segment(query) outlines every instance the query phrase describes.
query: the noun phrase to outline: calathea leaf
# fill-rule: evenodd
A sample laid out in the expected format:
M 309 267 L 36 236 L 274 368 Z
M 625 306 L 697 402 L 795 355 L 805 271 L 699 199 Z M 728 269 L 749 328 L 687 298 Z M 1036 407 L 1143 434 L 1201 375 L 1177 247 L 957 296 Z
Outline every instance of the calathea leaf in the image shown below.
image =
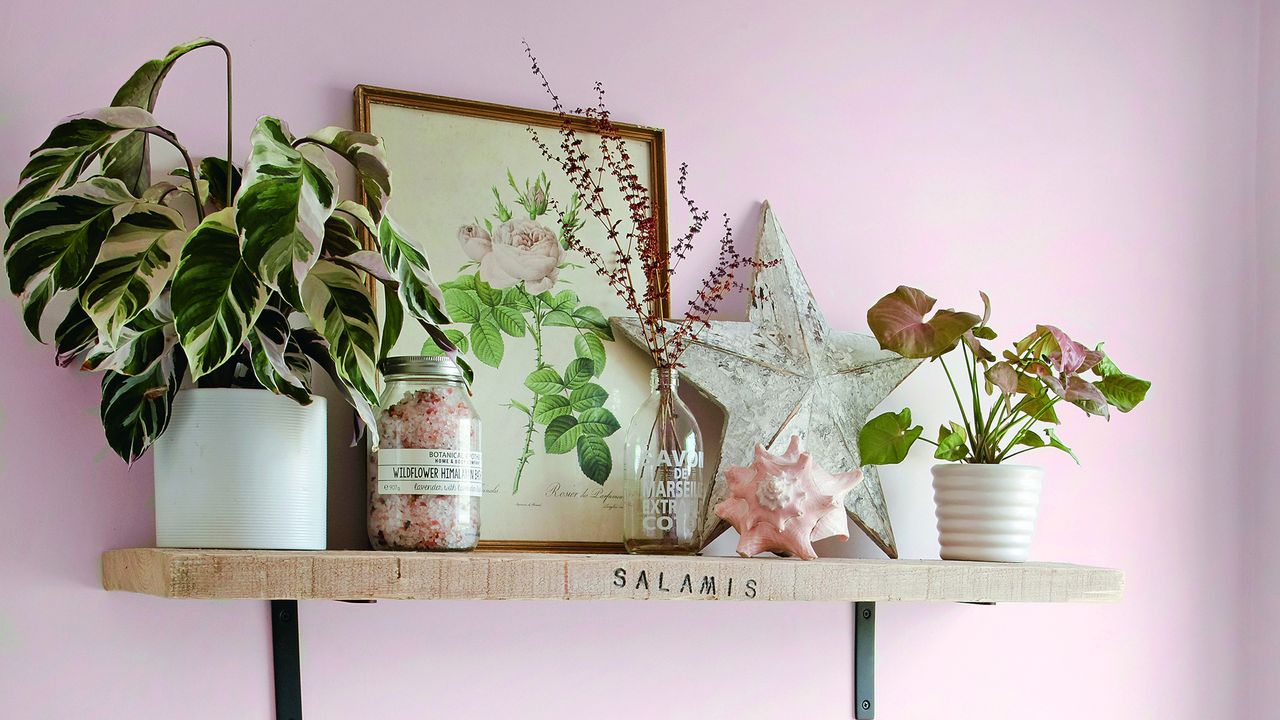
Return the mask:
M 58 291 L 77 287 L 86 279 L 105 239 L 120 218 L 133 208 L 136 201 L 118 180 L 96 177 L 71 187 L 27 208 L 13 220 L 5 245 L 6 265 L 12 292 L 20 297 L 27 327 L 36 338 L 40 339 L 39 323 L 49 299 Z
M 379 245 L 388 268 L 399 283 L 398 291 L 407 311 L 426 326 L 450 322 L 449 316 L 444 312 L 445 296 L 433 278 L 425 255 L 409 241 L 388 215 L 384 215 L 379 224 L 378 233 Z
M 187 53 L 201 47 L 220 44 L 210 38 L 199 38 L 174 47 L 163 58 L 150 60 L 139 67 L 117 92 L 112 101 L 112 106 L 129 106 L 147 111 L 153 111 L 164 78 L 178 59 Z M 141 194 L 150 184 L 150 167 L 146 136 L 134 136 L 123 141 L 110 150 L 104 158 L 103 174 L 123 181 L 135 194 Z
M 107 148 L 141 129 L 158 127 L 156 120 L 149 112 L 136 108 L 107 107 L 68 117 L 55 127 L 41 146 L 32 151 L 31 158 L 20 174 L 21 185 L 5 206 L 4 215 L 6 223 L 12 226 L 15 217 L 21 210 L 41 200 L 51 193 L 73 185 L 89 163 Z M 140 194 L 147 187 L 144 183 L 136 192 Z M 127 185 L 122 185 L 127 193 L 133 190 Z
M 226 209 L 210 215 L 193 231 L 182 252 L 172 284 L 172 302 L 178 334 L 190 358 L 193 379 L 197 379 L 221 366 L 242 346 L 267 301 L 268 289 L 258 280 L 241 255 L 239 236 L 235 227 L 235 209 Z
M 251 363 L 256 377 L 263 387 L 276 393 L 286 395 L 303 405 L 311 404 L 311 363 L 294 337 L 285 312 L 269 304 L 259 316 L 249 337 Z
M 90 352 L 82 366 L 83 370 L 111 371 L 130 376 L 146 374 L 161 360 L 171 352 L 177 340 L 177 334 L 167 304 L 161 301 L 155 310 L 145 310 L 124 327 L 119 339 L 113 343 L 102 342 Z
M 262 117 L 251 135 L 252 148 L 235 206 L 237 226 L 243 236 L 243 254 L 245 261 L 260 280 L 292 301 L 297 301 L 297 289 L 320 255 L 325 233 L 325 223 L 336 206 L 337 179 L 333 167 L 322 151 L 314 145 L 292 146 L 294 139 L 282 121 L 271 117 Z
M 398 340 L 403 329 L 404 315 L 403 305 L 396 294 L 392 292 L 385 292 L 383 296 L 383 309 L 384 317 L 378 358 L 380 362 L 389 356 Z M 429 339 L 424 344 L 424 354 L 427 346 L 437 350 L 435 342 Z
M 322 256 L 347 256 L 363 249 L 366 243 L 359 234 L 361 227 L 368 232 L 370 238 L 376 238 L 378 234 L 377 227 L 365 207 L 350 200 L 342 200 L 325 223 L 325 233 L 322 245 Z
M 353 388 L 344 382 L 334 361 L 333 352 L 329 343 L 315 328 L 293 328 L 292 336 L 302 352 L 324 370 L 332 380 L 335 386 L 356 412 L 356 421 L 354 425 L 351 445 L 355 447 L 368 427 L 372 444 L 376 446 L 378 437 L 374 403 L 361 394 L 353 392 Z
M 198 170 L 201 180 L 207 183 L 207 195 L 217 210 L 230 207 L 239 190 L 242 180 L 242 174 L 239 168 L 233 165 L 229 165 L 225 159 L 214 157 L 207 157 L 201 160 Z
M 126 324 L 155 302 L 174 273 L 186 233 L 180 213 L 161 205 L 137 203 L 108 233 L 102 245 L 96 263 L 80 289 L 79 300 L 103 336 L 112 344 L 117 343 Z
M 376 366 L 379 349 L 379 329 L 369 291 L 355 271 L 322 260 L 316 263 L 302 285 L 303 307 L 312 325 L 321 332 L 327 342 L 339 380 L 372 405 L 377 403 L 376 384 L 377 373 Z
M 131 464 L 143 455 L 168 426 L 172 402 L 180 386 L 186 369 L 185 357 L 180 349 L 160 359 L 146 374 L 130 376 L 115 372 L 107 372 L 103 378 L 100 414 L 109 445 L 122 459 Z
M 314 143 L 326 147 L 343 156 L 355 169 L 364 194 L 364 200 L 375 223 L 381 219 L 383 207 L 391 191 L 390 173 L 381 139 L 371 134 L 330 126 L 303 137 L 302 143 Z
M 67 314 L 55 330 L 54 342 L 56 350 L 55 363 L 61 367 L 67 367 L 76 362 L 78 358 L 93 348 L 98 342 L 98 332 L 96 327 L 78 303 L 72 303 Z

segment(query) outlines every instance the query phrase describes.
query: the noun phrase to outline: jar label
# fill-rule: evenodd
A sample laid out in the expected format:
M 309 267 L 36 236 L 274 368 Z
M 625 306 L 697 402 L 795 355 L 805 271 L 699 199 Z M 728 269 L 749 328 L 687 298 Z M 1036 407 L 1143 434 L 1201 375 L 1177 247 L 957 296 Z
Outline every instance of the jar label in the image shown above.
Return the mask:
M 477 451 L 409 448 L 387 448 L 378 450 L 378 494 L 419 494 L 478 497 L 483 496 L 481 452 Z

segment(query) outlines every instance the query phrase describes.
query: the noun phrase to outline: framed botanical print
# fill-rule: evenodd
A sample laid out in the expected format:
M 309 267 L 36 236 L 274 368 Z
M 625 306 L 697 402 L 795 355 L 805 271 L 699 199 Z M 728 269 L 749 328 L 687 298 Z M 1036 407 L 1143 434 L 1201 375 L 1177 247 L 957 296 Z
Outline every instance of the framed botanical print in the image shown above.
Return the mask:
M 482 421 L 483 489 L 480 550 L 620 552 L 622 535 L 622 427 L 648 395 L 650 360 L 622 338 L 614 339 L 607 318 L 630 314 L 604 279 L 562 241 L 567 225 L 590 247 L 605 252 L 613 246 L 558 165 L 546 160 L 533 139 L 536 132 L 550 147 L 559 147 L 560 114 L 361 85 L 355 89 L 356 128 L 382 137 L 396 185 L 395 218 L 425 251 L 453 322 L 445 331 L 474 371 L 473 398 Z M 660 239 L 666 243 L 663 130 L 614 123 L 658 210 Z M 419 328 L 407 325 L 392 353 L 397 355 L 438 354 L 435 343 Z M 599 138 L 585 119 L 568 118 L 588 147 Z M 624 198 L 606 193 L 603 200 L 627 216 Z M 664 287 L 658 299 L 666 315 L 669 296 Z

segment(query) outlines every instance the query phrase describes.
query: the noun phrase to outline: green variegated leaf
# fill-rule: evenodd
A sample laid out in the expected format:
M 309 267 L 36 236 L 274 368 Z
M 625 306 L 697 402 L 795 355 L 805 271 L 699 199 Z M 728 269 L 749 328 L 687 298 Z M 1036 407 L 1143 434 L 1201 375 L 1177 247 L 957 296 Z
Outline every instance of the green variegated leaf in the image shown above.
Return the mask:
M 371 134 L 334 127 L 327 127 L 303 137 L 302 142 L 310 142 L 324 146 L 343 156 L 355 168 L 373 223 L 382 218 L 382 209 L 391 191 L 390 173 L 381 139 Z
M 88 164 L 107 148 L 141 129 L 158 127 L 155 118 L 145 110 L 128 107 L 107 107 L 68 117 L 55 127 L 42 145 L 34 150 L 30 159 L 20 175 L 22 184 L 5 206 L 4 215 L 6 223 L 12 226 L 15 217 L 20 211 L 41 200 L 51 193 L 73 185 Z M 144 183 L 136 192 L 140 193 L 148 187 Z M 130 186 L 122 184 L 126 193 L 130 193 Z
M 327 260 L 320 260 L 312 269 L 302 285 L 302 299 L 306 314 L 313 326 L 321 332 L 327 342 L 339 379 L 371 404 L 376 404 L 377 361 L 380 345 L 380 333 L 369 290 L 355 271 L 334 264 Z
M 239 168 L 233 165 L 229 166 L 225 159 L 214 157 L 205 157 L 200 163 L 198 169 L 201 180 L 207 184 L 207 195 L 216 210 L 230 207 L 237 194 L 242 182 L 242 174 Z
M 378 357 L 379 363 L 390 355 L 399 339 L 403 329 L 404 315 L 403 305 L 396 294 L 392 292 L 384 292 L 383 297 L 383 312 L 384 318 L 382 327 Z M 426 344 L 435 347 L 435 343 L 428 338 Z
M 607 481 L 612 469 L 612 457 L 608 445 L 602 438 L 588 435 L 581 435 L 576 442 L 578 463 L 583 474 L 597 484 L 602 485 Z
M 591 408 L 602 407 L 608 398 L 608 392 L 601 386 L 595 383 L 588 383 L 580 387 L 573 389 L 568 397 L 574 411 L 582 412 Z
M 314 145 L 292 146 L 294 139 L 282 121 L 271 117 L 262 117 L 251 135 L 251 151 L 235 206 L 237 226 L 243 236 L 243 254 L 245 261 L 263 283 L 293 301 L 297 300 L 297 289 L 320 255 L 325 233 L 325 224 L 336 206 L 337 175 L 324 152 Z
M 197 48 L 219 44 L 208 38 L 199 38 L 174 47 L 162 58 L 150 60 L 139 67 L 117 92 L 112 101 L 112 106 L 130 106 L 148 111 L 154 110 L 161 84 L 174 63 L 185 54 Z M 104 157 L 103 172 L 106 176 L 119 179 L 136 194 L 142 193 L 150 184 L 150 167 L 146 136 L 137 135 L 126 139 L 115 146 Z
M 56 352 L 55 363 L 61 367 L 67 367 L 74 363 L 98 343 L 98 331 L 93 322 L 78 303 L 72 303 L 67 314 L 56 329 L 54 337 Z
M 444 294 L 433 278 L 425 255 L 409 241 L 391 219 L 390 215 L 383 215 L 379 224 L 378 241 L 387 267 L 399 283 L 398 291 L 408 313 L 420 321 L 426 327 L 450 322 L 449 315 L 444 312 L 445 300 Z
M 115 372 L 107 372 L 103 378 L 100 415 L 109 445 L 122 459 L 131 464 L 141 457 L 167 427 L 170 418 L 172 401 L 180 386 L 186 369 L 185 355 L 179 350 L 166 356 L 143 375 L 130 376 Z
M 353 388 L 345 383 L 335 363 L 333 351 L 329 343 L 319 332 L 312 328 L 294 328 L 292 335 L 303 353 L 325 371 L 344 398 L 356 410 L 356 417 L 351 444 L 354 448 L 367 428 L 372 446 L 377 447 L 378 437 L 375 409 L 376 400 L 372 401 L 361 394 L 353 392 Z
M 179 336 L 190 360 L 193 379 L 197 379 L 221 366 L 242 346 L 267 301 L 268 290 L 255 276 L 241 255 L 239 236 L 235 226 L 235 210 L 230 208 L 210 215 L 193 231 L 184 247 L 172 283 L 172 304 Z
M 372 250 L 358 250 L 348 255 L 340 257 L 331 257 L 327 259 L 335 263 L 358 271 L 367 273 L 383 283 L 394 284 L 396 279 L 391 276 L 380 253 Z
M 155 364 L 170 353 L 177 341 L 177 335 L 167 303 L 161 301 L 155 311 L 146 310 L 124 326 L 118 339 L 110 344 L 103 342 L 89 352 L 82 366 L 83 370 L 109 371 L 131 376 L 143 375 L 151 371 Z
M 162 205 L 138 203 L 109 231 L 102 245 L 96 263 L 79 291 L 79 301 L 107 341 L 116 345 L 126 324 L 154 302 L 158 298 L 175 271 L 180 251 L 186 236 L 181 215 Z
M 39 321 L 49 300 L 56 291 L 78 287 L 88 276 L 105 238 L 120 218 L 135 206 L 136 201 L 119 180 L 96 177 L 66 189 L 26 209 L 12 221 L 5 245 L 6 264 L 11 290 L 22 302 L 24 319 L 31 333 L 40 340 Z
M 321 253 L 323 257 L 347 256 L 363 249 L 363 245 L 356 222 L 350 215 L 342 212 L 342 205 L 350 201 L 343 201 L 335 210 L 325 222 L 325 227 Z
M 276 393 L 286 395 L 303 405 L 311 404 L 311 364 L 294 337 L 286 315 L 279 308 L 269 305 L 260 314 L 249 337 L 251 363 L 256 377 L 263 387 Z

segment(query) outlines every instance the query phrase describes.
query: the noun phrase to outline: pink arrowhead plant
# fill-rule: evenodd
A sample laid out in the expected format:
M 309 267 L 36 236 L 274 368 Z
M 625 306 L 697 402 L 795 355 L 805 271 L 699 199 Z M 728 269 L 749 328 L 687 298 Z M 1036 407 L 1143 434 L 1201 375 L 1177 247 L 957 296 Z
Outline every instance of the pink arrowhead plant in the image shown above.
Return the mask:
M 870 419 L 858 439 L 863 464 L 893 464 L 902 461 L 917 438 L 936 447 L 934 456 L 940 460 L 996 464 L 1036 448 L 1052 447 L 1076 457 L 1054 431 L 1060 420 L 1054 407 L 1063 402 L 1076 406 L 1087 414 L 1110 418 L 1110 407 L 1126 413 L 1145 399 L 1151 382 L 1123 373 L 1102 349 L 1102 343 L 1092 349 L 1076 341 L 1056 326 L 1043 324 L 1004 352 L 1000 360 L 981 341 L 998 337 L 988 324 L 992 308 L 987 293 L 981 293 L 983 315 L 949 309 L 932 312 L 937 300 L 918 289 L 902 285 L 878 301 L 868 312 L 868 324 L 882 347 L 907 357 L 937 360 L 948 377 L 962 420 L 941 425 L 936 441 L 923 437 L 923 427 L 912 425 L 910 409 Z M 944 358 L 958 350 L 962 356 L 968 386 L 960 387 Z

